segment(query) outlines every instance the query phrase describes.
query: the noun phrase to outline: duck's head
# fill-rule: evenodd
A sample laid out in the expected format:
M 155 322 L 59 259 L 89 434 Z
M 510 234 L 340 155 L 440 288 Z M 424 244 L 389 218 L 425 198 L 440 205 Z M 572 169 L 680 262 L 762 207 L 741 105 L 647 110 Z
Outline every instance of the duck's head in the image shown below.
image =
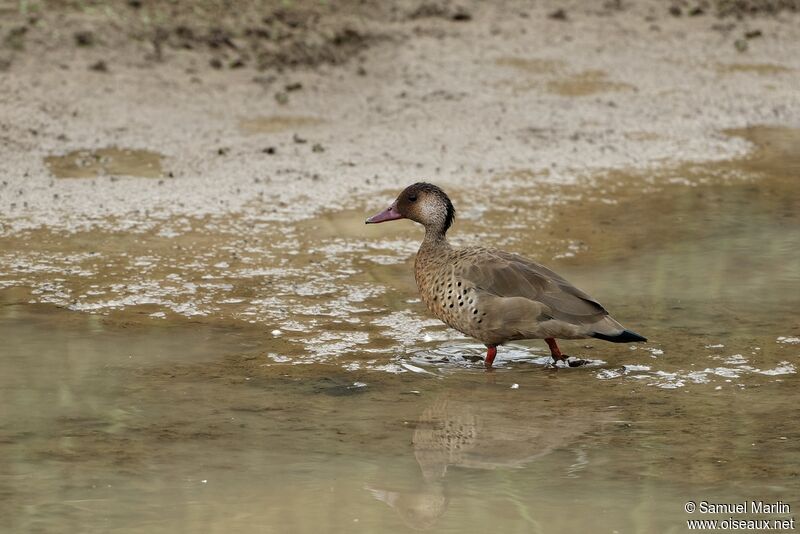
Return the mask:
M 455 217 L 455 210 L 450 199 L 442 189 L 435 185 L 423 182 L 419 182 L 405 188 L 391 205 L 385 210 L 374 215 L 366 220 L 367 224 L 377 223 L 406 218 L 419 223 L 429 229 L 437 230 L 443 233 L 450 227 Z

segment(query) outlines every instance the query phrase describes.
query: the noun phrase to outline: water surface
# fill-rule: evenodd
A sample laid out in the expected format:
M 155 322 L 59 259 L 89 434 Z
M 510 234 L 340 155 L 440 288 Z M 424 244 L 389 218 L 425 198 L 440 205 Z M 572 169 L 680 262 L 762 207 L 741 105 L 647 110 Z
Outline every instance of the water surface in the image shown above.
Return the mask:
M 152 178 L 158 178 L 163 176 L 161 160 L 163 156 L 152 151 L 113 147 L 94 150 L 75 150 L 63 155 L 45 157 L 45 163 L 56 178 L 90 178 L 102 176 L 128 176 Z

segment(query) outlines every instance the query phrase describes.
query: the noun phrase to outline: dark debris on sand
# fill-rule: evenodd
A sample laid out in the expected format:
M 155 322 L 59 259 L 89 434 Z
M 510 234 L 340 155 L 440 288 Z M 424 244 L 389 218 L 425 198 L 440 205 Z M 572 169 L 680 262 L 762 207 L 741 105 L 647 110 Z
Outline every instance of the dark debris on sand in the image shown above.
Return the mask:
M 43 0 L 45 7 L 34 13 L 15 12 L 0 19 L 0 70 L 9 70 L 15 55 L 25 52 L 35 53 L 58 44 L 50 28 L 57 24 L 70 44 L 86 51 L 131 47 L 147 61 L 164 62 L 186 54 L 201 55 L 200 63 L 214 70 L 251 68 L 278 71 L 294 68 L 313 68 L 323 65 L 342 65 L 375 44 L 387 40 L 402 41 L 405 35 L 398 27 L 405 21 L 419 21 L 426 26 L 456 27 L 481 16 L 480 3 L 475 0 L 405 0 L 401 2 L 381 2 L 377 0 L 344 0 L 333 2 L 306 0 L 265 2 L 247 1 L 236 3 L 235 10 L 227 0 L 186 1 L 130 0 L 103 16 L 88 16 L 77 3 Z M 773 15 L 783 12 L 800 12 L 800 0 L 671 0 L 662 4 L 664 17 L 695 17 L 708 16 L 741 18 Z M 582 8 L 575 3 L 565 7 L 554 1 L 544 6 L 546 16 L 557 25 L 580 15 Z M 604 0 L 604 17 L 625 11 L 632 3 L 619 0 Z M 509 17 L 520 13 L 509 3 Z M 104 60 L 110 65 L 118 60 L 109 54 Z M 366 75 L 364 68 L 359 66 L 358 75 Z
M 742 18 L 752 16 L 775 15 L 784 11 L 793 12 L 800 12 L 800 0 L 672 0 L 667 8 L 669 13 L 677 18 L 683 15 L 692 16 L 711 14 L 721 18 L 730 17 Z

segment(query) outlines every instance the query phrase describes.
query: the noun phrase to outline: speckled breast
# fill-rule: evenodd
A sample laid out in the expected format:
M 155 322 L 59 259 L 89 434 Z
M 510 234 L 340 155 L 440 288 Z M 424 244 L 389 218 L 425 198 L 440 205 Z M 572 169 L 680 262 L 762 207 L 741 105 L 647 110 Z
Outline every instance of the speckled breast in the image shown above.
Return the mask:
M 433 314 L 449 326 L 467 335 L 481 339 L 480 331 L 485 317 L 485 312 L 480 309 L 480 305 L 476 289 L 473 284 L 459 276 L 457 265 L 447 261 L 437 261 L 418 254 L 415 272 L 416 281 L 422 300 Z

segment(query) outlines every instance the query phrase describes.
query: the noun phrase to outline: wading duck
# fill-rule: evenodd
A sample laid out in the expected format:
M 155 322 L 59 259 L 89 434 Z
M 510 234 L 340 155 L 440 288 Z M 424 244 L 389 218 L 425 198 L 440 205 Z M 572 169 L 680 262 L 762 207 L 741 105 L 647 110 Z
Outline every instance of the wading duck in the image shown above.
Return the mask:
M 408 218 L 424 226 L 425 236 L 415 260 L 415 278 L 421 298 L 431 313 L 451 327 L 484 343 L 487 348 L 485 366 L 491 368 L 498 346 L 510 341 L 528 339 L 545 339 L 554 362 L 568 359 L 559 349 L 556 339 L 581 339 L 590 337 L 617 343 L 644 342 L 646 338 L 623 327 L 597 301 L 553 271 L 522 256 L 490 248 L 478 247 L 453 248 L 447 240 L 446 233 L 454 221 L 455 210 L 450 199 L 443 190 L 432 184 L 421 182 L 407 187 L 387 209 L 367 219 L 368 224 Z M 567 361 L 571 365 L 581 365 L 580 361 Z

